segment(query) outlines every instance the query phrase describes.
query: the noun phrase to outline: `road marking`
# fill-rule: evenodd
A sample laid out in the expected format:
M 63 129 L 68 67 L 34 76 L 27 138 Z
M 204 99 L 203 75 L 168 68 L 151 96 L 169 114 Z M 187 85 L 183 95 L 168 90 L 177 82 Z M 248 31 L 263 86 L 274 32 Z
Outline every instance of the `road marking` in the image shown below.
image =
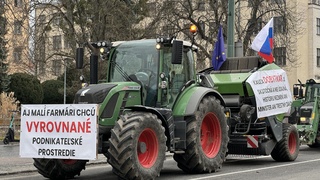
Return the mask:
M 9 174 L 4 176 L 15 176 L 20 175 L 17 177 L 4 177 L 0 176 L 1 178 L 1 180 L 7 180 L 20 179 L 26 177 L 33 179 L 31 178 L 34 177 L 40 177 L 38 176 L 42 177 L 43 176 L 38 173 L 36 174 L 31 174 L 27 172 L 24 174 L 25 173 L 19 174 Z
M 306 161 L 298 162 L 288 164 L 273 166 L 262 168 L 253 169 L 241 171 L 234 172 L 222 174 L 209 176 L 197 178 L 189 179 L 190 180 L 200 180 L 212 178 L 225 176 L 230 175 L 245 173 L 250 172 L 264 170 L 276 168 L 290 166 L 296 165 L 309 163 L 311 162 L 320 161 L 320 159 L 313 159 L 315 160 L 310 160 Z

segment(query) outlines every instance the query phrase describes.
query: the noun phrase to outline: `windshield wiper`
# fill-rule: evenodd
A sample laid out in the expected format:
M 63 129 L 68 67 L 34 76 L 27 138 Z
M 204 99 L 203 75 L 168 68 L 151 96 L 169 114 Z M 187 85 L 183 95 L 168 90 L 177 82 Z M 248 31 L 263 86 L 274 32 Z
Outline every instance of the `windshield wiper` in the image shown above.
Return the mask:
M 114 65 L 116 69 L 121 75 L 123 77 L 127 80 L 133 81 L 132 77 L 129 76 L 121 67 L 117 62 L 113 61 L 111 61 L 112 65 Z

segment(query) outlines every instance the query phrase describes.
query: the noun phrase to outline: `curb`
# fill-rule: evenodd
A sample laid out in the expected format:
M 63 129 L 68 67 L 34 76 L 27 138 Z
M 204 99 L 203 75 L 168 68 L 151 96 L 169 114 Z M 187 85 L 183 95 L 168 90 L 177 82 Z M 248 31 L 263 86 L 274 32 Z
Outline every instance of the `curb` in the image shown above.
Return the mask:
M 28 164 L 16 165 L 16 167 L 13 167 L 14 171 L 6 171 L 0 170 L 0 177 L 3 176 L 16 174 L 21 173 L 28 173 L 37 172 L 37 170 L 33 165 L 33 163 L 26 163 Z M 86 166 L 92 166 L 102 164 L 106 164 L 110 165 L 107 162 L 107 158 L 102 154 L 98 154 L 98 158 L 95 160 L 89 161 Z M 173 156 L 173 154 L 167 152 L 166 154 L 166 158 L 169 158 Z M 20 158 L 18 157 L 17 157 L 15 158 Z M 1 161 L 1 157 L 0 159 Z

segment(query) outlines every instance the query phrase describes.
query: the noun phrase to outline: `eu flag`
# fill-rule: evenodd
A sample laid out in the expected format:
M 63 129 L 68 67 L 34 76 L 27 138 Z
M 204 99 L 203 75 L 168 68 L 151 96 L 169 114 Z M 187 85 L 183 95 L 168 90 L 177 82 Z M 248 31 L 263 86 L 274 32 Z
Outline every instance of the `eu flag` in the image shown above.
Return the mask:
M 215 44 L 215 45 L 212 57 L 212 65 L 214 68 L 214 70 L 219 70 L 221 66 L 226 59 L 226 57 L 224 43 L 223 35 L 222 30 L 223 32 L 221 25 L 219 28 L 217 40 Z

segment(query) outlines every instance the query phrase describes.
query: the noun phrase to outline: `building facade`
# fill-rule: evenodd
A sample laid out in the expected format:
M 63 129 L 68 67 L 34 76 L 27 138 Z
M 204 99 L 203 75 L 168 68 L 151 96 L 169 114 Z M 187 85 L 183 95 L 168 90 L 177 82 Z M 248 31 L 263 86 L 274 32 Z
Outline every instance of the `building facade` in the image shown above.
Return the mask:
M 28 12 L 29 8 L 29 0 L 7 0 L 4 7 L 5 11 L 5 17 L 7 21 L 5 38 L 7 42 L 6 46 L 7 52 L 8 74 L 16 73 L 17 72 L 21 72 L 30 73 L 32 68 L 32 59 L 29 52 L 29 16 Z
M 23 34 L 27 33 L 28 25 L 28 20 L 17 14 L 22 7 L 25 9 L 28 3 L 23 0 L 8 0 L 8 4 L 10 3 L 15 13 L 15 16 L 7 15 L 12 25 L 7 34 L 7 38 L 10 42 L 8 45 L 8 61 L 11 62 L 10 67 L 10 73 L 15 72 L 25 68 L 19 68 L 23 64 L 33 68 L 31 72 L 37 75 L 41 81 L 56 78 L 64 72 L 65 67 L 66 57 L 70 57 L 72 49 L 64 31 L 59 25 L 63 21 L 56 10 L 53 6 L 43 5 L 36 6 L 34 19 L 35 25 L 35 35 L 33 41 L 34 43 L 32 57 L 29 58 L 27 49 L 28 41 Z M 296 36 L 290 36 L 290 47 L 281 44 L 280 37 L 273 52 L 275 57 L 276 63 L 286 70 L 289 80 L 291 86 L 299 79 L 303 82 L 311 78 L 320 81 L 320 0 L 296 0 L 292 1 L 280 0 L 265 1 L 271 3 L 279 3 L 290 7 L 291 13 L 296 14 L 300 19 L 289 27 L 284 26 L 284 18 L 276 14 L 270 14 L 261 21 L 266 22 L 271 17 L 275 17 L 274 26 L 275 34 L 284 34 L 289 30 L 296 29 Z M 207 36 L 214 40 L 212 33 L 218 30 L 212 28 L 215 21 L 207 16 L 213 16 L 213 10 L 207 5 L 208 1 L 195 1 L 195 6 L 197 9 L 195 17 L 204 33 L 197 36 Z M 243 1 L 238 1 L 235 7 L 238 15 L 235 22 L 239 29 L 244 29 L 249 18 L 250 14 L 251 1 Z M 140 24 L 142 28 L 149 28 L 148 23 L 152 22 L 153 14 L 158 14 L 160 1 L 148 1 L 149 14 L 147 18 Z M 169 21 L 167 24 L 163 24 L 160 29 L 153 29 L 153 31 L 160 31 L 173 34 L 177 31 Z M 207 48 L 207 53 L 209 56 L 213 48 L 211 44 L 205 41 L 201 42 L 201 38 L 196 37 L 196 41 L 200 43 L 208 43 L 203 45 Z M 179 39 L 190 39 L 190 37 L 181 31 L 177 33 Z M 192 22 L 188 21 L 185 22 L 179 21 L 181 27 L 187 29 Z M 234 37 L 236 41 L 242 38 L 238 32 Z M 210 58 L 207 58 L 206 66 L 210 66 Z M 180 6 L 184 6 L 186 2 L 181 0 Z M 264 24 L 261 23 L 258 27 L 262 28 Z M 226 21 L 225 17 L 219 20 Z M 175 8 L 180 7 L 173 4 Z M 291 58 L 288 57 L 289 50 Z M 223 8 L 218 10 L 223 12 Z M 210 18 L 209 22 L 205 21 Z M 158 32 L 154 34 L 162 34 Z
M 293 66 L 288 66 L 291 62 L 287 62 L 288 65 L 282 67 L 286 70 L 291 86 L 292 85 L 298 83 L 298 79 L 304 82 L 309 79 L 313 79 L 319 82 L 320 80 L 320 19 L 320 0 L 301 0 L 297 2 L 297 13 L 305 15 L 297 23 L 297 27 L 301 29 L 301 33 L 296 37 L 296 44 L 295 42 L 296 50 L 296 54 L 295 54 L 297 61 Z
M 46 4 L 37 5 L 35 9 L 35 23 L 34 30 L 35 34 L 34 43 L 35 50 L 34 51 L 34 57 L 35 71 L 40 81 L 43 81 L 51 79 L 55 79 L 59 76 L 63 74 L 66 69 L 67 61 L 71 58 L 67 58 L 72 50 L 70 44 L 70 42 L 65 39 L 66 35 L 61 28 L 61 24 L 63 21 L 63 19 L 58 11 L 54 6 L 60 6 L 56 1 L 52 7 L 50 3 Z

